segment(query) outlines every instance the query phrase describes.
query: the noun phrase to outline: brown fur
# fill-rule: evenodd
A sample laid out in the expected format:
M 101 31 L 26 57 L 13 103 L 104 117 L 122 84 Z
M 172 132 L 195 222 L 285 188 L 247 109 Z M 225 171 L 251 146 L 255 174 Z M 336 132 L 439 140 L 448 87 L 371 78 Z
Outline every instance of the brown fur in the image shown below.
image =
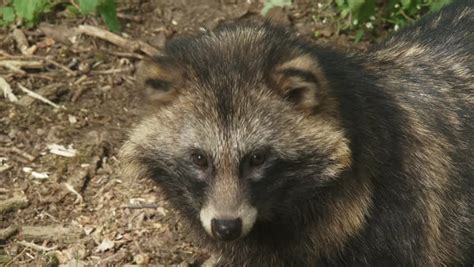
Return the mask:
M 163 189 L 170 202 L 181 213 L 199 243 L 213 250 L 219 264 L 237 266 L 361 266 L 409 266 L 472 265 L 474 260 L 473 126 L 474 89 L 473 84 L 473 6 L 462 1 L 404 30 L 364 55 L 346 55 L 313 45 L 281 28 L 264 22 L 230 24 L 210 32 L 174 40 L 162 55 L 142 65 L 138 72 L 142 86 L 149 90 L 152 105 L 158 107 L 133 130 L 120 152 L 126 176 L 153 178 Z M 232 242 L 215 241 L 203 230 L 198 211 L 208 207 L 221 216 L 233 216 L 245 209 L 255 208 L 259 212 L 250 233 Z M 262 168 L 249 167 L 246 159 L 256 151 L 264 151 L 267 158 Z M 189 155 L 199 150 L 209 162 L 210 169 L 202 170 L 193 165 Z

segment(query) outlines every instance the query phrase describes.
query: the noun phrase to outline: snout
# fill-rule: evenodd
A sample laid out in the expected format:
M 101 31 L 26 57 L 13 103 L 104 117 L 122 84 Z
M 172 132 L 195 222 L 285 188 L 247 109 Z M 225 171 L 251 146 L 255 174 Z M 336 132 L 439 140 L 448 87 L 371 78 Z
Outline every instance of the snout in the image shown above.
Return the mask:
M 241 236 L 242 228 L 242 220 L 239 218 L 235 219 L 225 219 L 221 220 L 217 219 L 212 219 L 211 222 L 211 231 L 213 236 L 218 239 L 225 241 L 229 241 L 234 240 Z
M 253 207 L 244 203 L 237 209 L 218 209 L 213 205 L 207 205 L 200 211 L 200 219 L 203 226 L 207 233 L 216 240 L 227 241 L 232 241 L 245 236 L 250 232 L 256 220 L 257 214 L 257 210 Z

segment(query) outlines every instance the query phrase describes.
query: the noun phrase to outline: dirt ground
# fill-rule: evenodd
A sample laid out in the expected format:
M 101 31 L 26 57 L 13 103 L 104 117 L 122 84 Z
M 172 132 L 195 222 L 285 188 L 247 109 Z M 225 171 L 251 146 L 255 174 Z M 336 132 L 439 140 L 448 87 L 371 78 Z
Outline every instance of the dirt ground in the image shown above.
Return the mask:
M 27 47 L 19 47 L 13 28 L 0 30 L 0 69 L 0 76 L 12 87 L 12 92 L 19 100 L 13 103 L 0 96 L 0 265 L 20 266 L 25 265 L 57 266 L 126 265 L 183 266 L 198 265 L 207 257 L 206 252 L 194 247 L 182 231 L 181 224 L 160 194 L 159 189 L 148 181 L 129 181 L 117 172 L 118 160 L 116 154 L 130 127 L 140 116 L 141 99 L 137 98 L 134 84 L 135 66 L 145 54 L 141 49 L 128 49 L 86 34 L 78 34 L 74 29 L 80 25 L 90 25 L 104 29 L 103 23 L 96 18 L 69 17 L 63 12 L 55 12 L 38 27 L 30 30 L 23 30 L 27 41 Z M 223 20 L 258 17 L 262 6 L 261 1 L 179 1 L 167 0 L 161 1 L 129 0 L 119 2 L 120 21 L 124 27 L 121 36 L 133 41 L 140 40 L 159 50 L 175 34 L 204 27 L 211 28 Z M 345 49 L 364 49 L 369 42 L 364 42 L 354 47 L 351 37 L 337 32 L 333 9 L 324 4 L 301 1 L 290 8 L 272 10 L 273 17 L 292 26 L 303 35 L 312 37 L 317 30 L 320 36 L 314 41 Z M 43 96 L 53 103 L 47 103 L 27 95 L 21 88 L 26 88 Z

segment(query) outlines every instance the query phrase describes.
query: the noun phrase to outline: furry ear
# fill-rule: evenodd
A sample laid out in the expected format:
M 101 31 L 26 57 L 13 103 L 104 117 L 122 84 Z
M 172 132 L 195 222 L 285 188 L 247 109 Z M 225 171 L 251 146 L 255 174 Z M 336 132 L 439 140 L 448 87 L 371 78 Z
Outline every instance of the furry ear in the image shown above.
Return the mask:
M 149 101 L 154 104 L 164 104 L 173 100 L 177 95 L 180 88 L 183 84 L 184 72 L 182 68 L 171 58 L 164 56 L 159 56 L 152 59 L 143 60 L 139 65 L 137 69 L 137 81 L 141 88 L 145 88 L 142 92 Z
M 321 106 L 325 93 L 326 81 L 322 72 L 315 58 L 310 55 L 301 55 L 297 57 L 278 65 L 274 70 L 273 75 L 273 81 L 283 98 L 294 104 L 296 107 L 306 111 L 312 111 Z

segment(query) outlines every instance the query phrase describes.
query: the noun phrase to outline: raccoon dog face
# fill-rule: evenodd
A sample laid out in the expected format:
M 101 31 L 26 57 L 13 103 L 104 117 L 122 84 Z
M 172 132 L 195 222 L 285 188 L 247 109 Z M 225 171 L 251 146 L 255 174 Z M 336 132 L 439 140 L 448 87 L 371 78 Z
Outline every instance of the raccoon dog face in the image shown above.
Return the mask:
M 127 175 L 150 177 L 155 180 L 164 191 L 174 206 L 193 224 L 206 231 L 208 235 L 218 240 L 231 241 L 248 236 L 257 224 L 279 224 L 284 225 L 300 218 L 308 200 L 315 198 L 319 188 L 337 179 L 341 172 L 350 166 L 350 155 L 346 139 L 337 122 L 335 104 L 327 90 L 328 85 L 314 55 L 309 52 L 306 45 L 282 29 L 263 24 L 249 24 L 223 26 L 213 32 L 174 39 L 167 46 L 163 55 L 144 62 L 137 72 L 155 109 L 134 130 L 122 150 L 122 157 Z

